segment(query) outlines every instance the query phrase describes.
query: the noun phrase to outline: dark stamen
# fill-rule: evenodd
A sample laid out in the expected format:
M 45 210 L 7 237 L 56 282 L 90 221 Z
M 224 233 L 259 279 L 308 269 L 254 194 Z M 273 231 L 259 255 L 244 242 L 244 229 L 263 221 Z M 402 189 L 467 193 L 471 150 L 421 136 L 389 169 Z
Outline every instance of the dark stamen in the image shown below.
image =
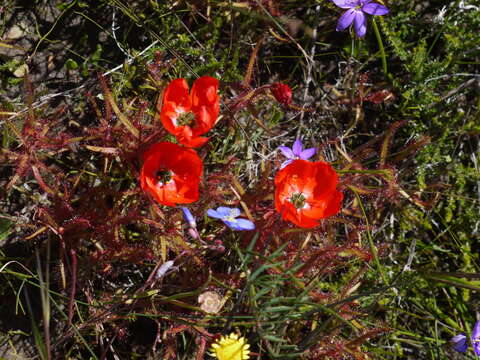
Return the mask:
M 180 126 L 189 126 L 193 124 L 195 119 L 195 114 L 191 112 L 183 112 L 185 113 L 181 113 L 177 118 L 177 125 Z
M 172 178 L 172 173 L 170 170 L 166 169 L 160 169 L 162 170 L 158 170 L 155 174 L 155 179 L 157 184 L 162 185 L 168 183 Z
M 290 202 L 298 209 L 303 208 L 303 207 L 305 204 L 305 200 L 306 200 L 303 194 L 301 193 L 295 193 L 291 195 Z

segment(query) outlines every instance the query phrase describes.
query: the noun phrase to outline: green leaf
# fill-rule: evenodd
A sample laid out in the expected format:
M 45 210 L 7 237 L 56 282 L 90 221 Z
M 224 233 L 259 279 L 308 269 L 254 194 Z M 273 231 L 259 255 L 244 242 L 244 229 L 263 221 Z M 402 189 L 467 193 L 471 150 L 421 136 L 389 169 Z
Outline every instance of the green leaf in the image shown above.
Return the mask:
M 480 291 L 480 281 L 471 281 L 460 278 L 454 275 L 456 273 L 425 273 L 421 275 L 425 277 L 425 278 L 453 286 L 455 287 L 464 288 L 476 291 Z
M 12 223 L 10 220 L 4 219 L 0 219 L 0 241 L 3 241 L 11 232 L 11 227 Z
M 65 63 L 65 67 L 69 70 L 74 70 L 78 68 L 79 66 L 77 62 L 72 59 L 69 58 Z

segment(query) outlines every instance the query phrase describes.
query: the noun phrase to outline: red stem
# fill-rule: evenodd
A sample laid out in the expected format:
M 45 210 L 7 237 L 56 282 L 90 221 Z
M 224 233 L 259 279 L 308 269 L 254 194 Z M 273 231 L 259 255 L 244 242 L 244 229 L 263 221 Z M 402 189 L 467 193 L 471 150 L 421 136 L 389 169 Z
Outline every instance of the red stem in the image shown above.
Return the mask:
M 74 299 L 76 291 L 77 265 L 77 259 L 75 250 L 72 249 L 70 252 L 72 260 L 71 284 L 70 299 L 69 298 L 68 312 L 68 327 L 71 327 L 72 323 L 73 315 L 73 311 Z

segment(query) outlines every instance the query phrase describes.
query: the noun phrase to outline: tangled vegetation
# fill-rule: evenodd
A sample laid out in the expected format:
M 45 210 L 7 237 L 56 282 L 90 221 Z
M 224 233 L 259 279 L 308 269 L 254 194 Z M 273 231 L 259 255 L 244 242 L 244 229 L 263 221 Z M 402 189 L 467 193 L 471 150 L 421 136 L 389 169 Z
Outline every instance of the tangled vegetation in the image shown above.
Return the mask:
M 5 358 L 66 359 L 472 359 L 476 356 L 469 339 L 478 316 L 480 283 L 479 234 L 480 174 L 478 160 L 480 125 L 480 7 L 473 1 L 375 1 L 314 0 L 174 1 L 6 0 L 0 7 L 0 120 L 2 132 L 0 214 L 0 355 Z M 452 348 L 450 338 L 461 333 L 461 344 Z

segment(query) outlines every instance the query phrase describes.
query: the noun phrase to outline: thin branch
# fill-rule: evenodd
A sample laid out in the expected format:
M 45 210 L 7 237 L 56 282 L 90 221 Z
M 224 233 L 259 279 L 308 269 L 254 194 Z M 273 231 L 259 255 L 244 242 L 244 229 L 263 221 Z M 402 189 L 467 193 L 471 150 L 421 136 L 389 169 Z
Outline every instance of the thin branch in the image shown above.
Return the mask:
M 39 107 L 47 103 L 52 99 L 61 96 L 67 96 L 71 93 L 82 89 L 94 81 L 93 79 L 85 81 L 85 83 L 77 87 L 61 92 L 42 96 L 35 102 L 31 104 L 31 108 L 34 109 Z M 142 56 L 150 49 L 159 42 L 156 40 L 143 50 L 137 55 L 126 60 L 126 63 L 130 64 L 136 59 Z M 26 107 L 8 118 L 7 120 L 11 120 L 16 118 L 24 114 L 29 111 L 29 107 Z M 121 64 L 101 74 L 103 76 L 107 76 L 112 73 L 122 68 L 125 64 Z M 0 122 L 1 125 L 5 120 Z

